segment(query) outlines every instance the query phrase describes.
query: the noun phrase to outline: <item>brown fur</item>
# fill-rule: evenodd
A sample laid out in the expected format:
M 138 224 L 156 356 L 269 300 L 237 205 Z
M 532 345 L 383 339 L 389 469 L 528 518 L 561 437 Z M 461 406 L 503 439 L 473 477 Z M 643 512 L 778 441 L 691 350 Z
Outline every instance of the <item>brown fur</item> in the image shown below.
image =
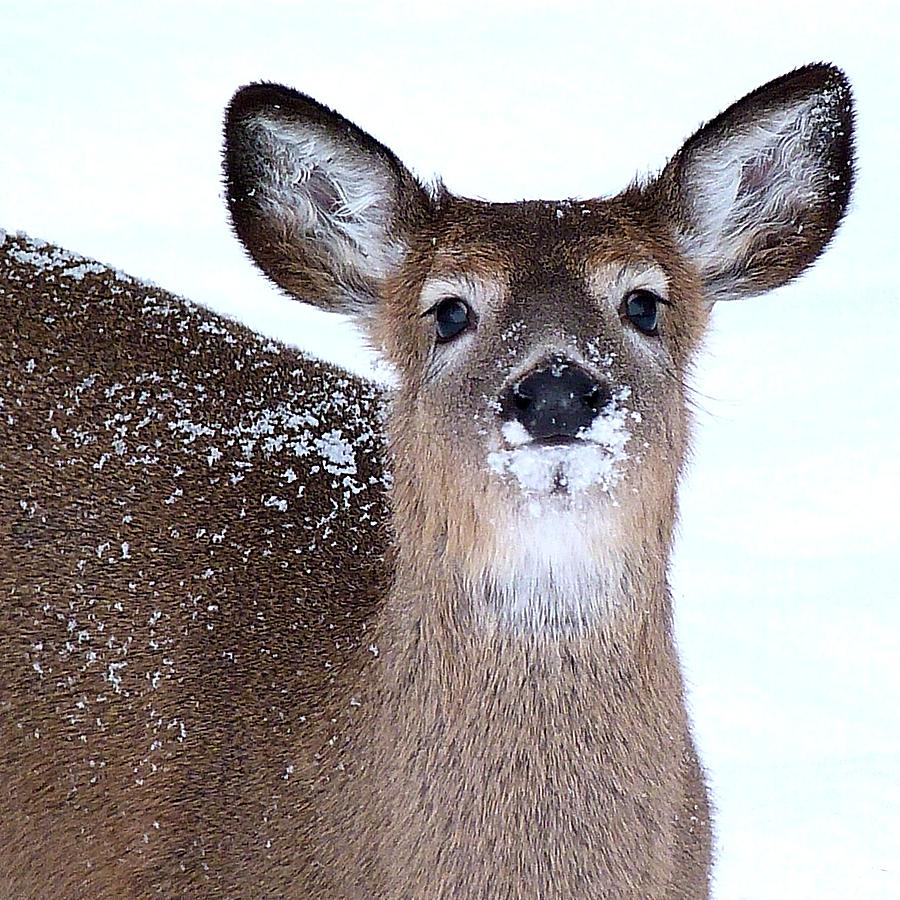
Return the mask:
M 357 315 L 398 369 L 399 386 L 388 408 L 389 520 L 381 481 L 376 393 L 347 377 L 279 348 L 272 353 L 243 329 L 107 273 L 63 288 L 64 275 L 29 268 L 18 241 L 4 268 L 7 439 L 0 457 L 4 511 L 0 766 L 0 884 L 10 896 L 278 896 L 312 898 L 702 898 L 708 895 L 711 836 L 705 786 L 690 732 L 674 643 L 667 568 L 690 429 L 688 378 L 715 297 L 758 292 L 795 277 L 821 251 L 842 216 L 852 180 L 851 111 L 846 81 L 831 67 L 813 65 L 758 90 L 696 134 L 655 181 L 605 201 L 490 204 L 423 189 L 385 146 L 311 99 L 276 86 L 254 85 L 236 94 L 226 122 L 226 167 L 233 224 L 252 256 L 278 284 L 304 299 Z M 598 378 L 629 387 L 630 452 L 613 486 L 547 500 L 555 515 L 534 527 L 523 491 L 485 462 L 501 444 L 497 399 L 543 359 L 566 354 Z M 826 96 L 822 143 L 794 142 L 829 178 L 829 189 L 766 206 L 754 198 L 774 170 L 772 155 L 751 155 L 740 172 L 741 227 L 707 257 L 708 154 L 743 137 L 753 122 L 819 95 Z M 458 284 L 478 316 L 462 339 L 438 346 L 425 298 L 438 279 Z M 648 267 L 666 280 L 659 337 L 637 336 L 620 311 L 620 298 Z M 323 473 L 323 439 L 337 426 L 355 451 L 356 471 Z M 283 400 L 285 410 L 268 433 L 262 410 Z M 759 207 L 772 221 L 746 223 L 746 210 Z M 312 408 L 317 421 L 299 425 L 289 416 Z M 563 568 L 542 570 L 546 546 Z
M 295 879 L 305 842 L 296 835 L 298 810 L 307 809 L 323 773 L 315 759 L 348 706 L 356 671 L 370 659 L 368 626 L 389 579 L 377 392 L 344 373 L 266 340 L 164 292 L 24 238 L 8 238 L 0 248 L 0 291 L 4 308 L 0 546 L 0 897 L 305 896 Z M 329 472 L 315 441 L 336 428 L 353 448 L 357 472 Z M 82 266 L 90 268 L 82 281 L 65 274 Z M 266 502 L 273 496 L 288 503 L 285 512 Z

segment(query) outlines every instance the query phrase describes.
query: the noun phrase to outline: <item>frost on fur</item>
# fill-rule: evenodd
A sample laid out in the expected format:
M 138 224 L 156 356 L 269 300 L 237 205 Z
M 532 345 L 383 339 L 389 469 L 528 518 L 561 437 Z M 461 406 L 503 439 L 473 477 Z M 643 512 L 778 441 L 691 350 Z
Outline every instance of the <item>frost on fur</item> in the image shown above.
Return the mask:
M 625 448 L 631 436 L 627 423 L 629 418 L 639 421 L 639 413 L 630 411 L 623 404 L 630 395 L 630 390 L 626 386 L 616 394 L 609 409 L 595 419 L 589 428 L 583 429 L 578 435 L 578 442 L 573 445 L 531 447 L 531 437 L 523 426 L 515 421 L 506 423 L 501 432 L 510 449 L 494 451 L 488 455 L 488 465 L 495 473 L 513 476 L 524 493 L 532 495 L 548 494 L 560 488 L 571 494 L 578 494 L 596 485 L 608 494 L 619 479 L 621 465 L 628 457 Z

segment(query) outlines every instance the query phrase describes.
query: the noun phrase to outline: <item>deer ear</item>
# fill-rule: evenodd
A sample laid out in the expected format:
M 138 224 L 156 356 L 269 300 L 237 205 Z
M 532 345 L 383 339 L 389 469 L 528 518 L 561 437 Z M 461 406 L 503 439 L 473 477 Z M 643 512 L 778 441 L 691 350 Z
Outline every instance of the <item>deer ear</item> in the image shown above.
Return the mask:
M 692 136 L 670 162 L 651 191 L 661 191 L 664 205 L 676 223 L 677 237 L 687 257 L 702 276 L 710 301 L 748 296 L 778 287 L 803 272 L 824 250 L 845 213 L 853 180 L 853 112 L 850 86 L 842 71 L 832 66 L 821 64 L 801 68 L 760 88 L 740 100 Z
M 329 310 L 359 315 L 368 311 L 380 294 L 380 284 L 397 270 L 407 251 L 407 239 L 429 207 L 429 196 L 391 152 L 348 120 L 306 96 L 278 85 L 256 84 L 238 90 L 226 113 L 224 162 L 229 210 L 236 233 L 255 262 L 274 281 L 291 294 Z

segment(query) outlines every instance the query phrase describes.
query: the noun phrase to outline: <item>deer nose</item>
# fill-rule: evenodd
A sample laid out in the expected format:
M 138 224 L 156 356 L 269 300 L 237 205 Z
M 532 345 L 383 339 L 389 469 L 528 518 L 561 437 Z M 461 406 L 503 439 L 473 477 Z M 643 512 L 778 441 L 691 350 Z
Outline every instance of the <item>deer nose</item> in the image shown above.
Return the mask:
M 537 370 L 531 372 L 507 390 L 502 403 L 504 418 L 510 421 L 518 421 L 534 440 L 563 441 L 574 439 L 580 431 L 589 427 L 597 416 L 611 401 L 611 391 L 607 382 L 598 380 L 578 365 L 566 360 L 557 358 Z

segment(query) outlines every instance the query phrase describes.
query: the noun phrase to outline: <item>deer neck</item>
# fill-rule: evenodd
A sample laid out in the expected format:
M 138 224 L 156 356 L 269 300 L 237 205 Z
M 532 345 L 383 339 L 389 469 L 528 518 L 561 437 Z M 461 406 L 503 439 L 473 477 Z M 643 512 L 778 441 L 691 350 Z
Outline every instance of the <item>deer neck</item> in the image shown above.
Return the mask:
M 471 715 L 481 731 L 497 722 L 499 732 L 506 733 L 510 721 L 524 722 L 523 711 L 540 710 L 550 730 L 561 724 L 556 718 L 628 702 L 629 686 L 654 676 L 658 668 L 673 663 L 670 604 L 664 566 L 655 548 L 642 548 L 611 570 L 587 567 L 578 578 L 530 571 L 518 579 L 502 580 L 488 573 L 477 579 L 439 549 L 398 542 L 395 582 L 377 625 L 382 704 L 389 709 L 427 711 L 416 721 L 464 719 Z M 646 695 L 636 691 L 634 698 L 646 702 Z M 543 617 L 533 611 L 542 606 L 547 610 Z M 561 616 L 549 608 L 562 608 Z
M 378 670 L 370 766 L 378 823 L 369 823 L 399 863 L 392 875 L 399 887 L 429 875 L 433 883 L 456 886 L 449 896 L 487 896 L 497 889 L 498 865 L 512 884 L 547 878 L 534 896 L 555 896 L 559 884 L 574 885 L 598 874 L 591 867 L 612 871 L 622 861 L 604 857 L 605 849 L 588 864 L 571 854 L 572 841 L 622 848 L 623 840 L 608 833 L 612 822 L 635 838 L 634 856 L 654 852 L 653 843 L 667 835 L 672 811 L 653 798 L 672 792 L 672 742 L 683 740 L 685 725 L 679 712 L 680 681 L 669 634 L 667 593 L 659 557 L 649 563 L 658 580 L 630 577 L 631 565 L 615 569 L 615 590 L 600 577 L 578 590 L 596 592 L 595 604 L 579 596 L 569 609 L 615 612 L 592 621 L 576 617 L 567 628 L 542 629 L 500 613 L 523 585 L 498 584 L 496 578 L 475 579 L 439 546 L 424 544 L 420 530 L 418 544 L 398 539 L 397 578 L 378 629 Z M 527 602 L 563 603 L 550 579 L 526 579 Z
M 624 485 L 619 498 L 544 498 L 543 502 L 506 501 L 490 489 L 458 491 L 421 467 L 426 452 L 394 452 L 394 485 L 390 495 L 394 533 L 394 581 L 375 628 L 381 644 L 382 702 L 399 710 L 443 697 L 452 699 L 463 716 L 462 700 L 479 707 L 497 701 L 485 719 L 506 731 L 503 713 L 507 690 L 511 710 L 519 710 L 524 691 L 534 690 L 533 702 L 552 719 L 554 703 L 564 717 L 607 701 L 624 702 L 617 689 L 638 674 L 652 677 L 657 665 L 674 665 L 667 569 L 675 510 L 675 484 L 650 470 L 646 483 Z

